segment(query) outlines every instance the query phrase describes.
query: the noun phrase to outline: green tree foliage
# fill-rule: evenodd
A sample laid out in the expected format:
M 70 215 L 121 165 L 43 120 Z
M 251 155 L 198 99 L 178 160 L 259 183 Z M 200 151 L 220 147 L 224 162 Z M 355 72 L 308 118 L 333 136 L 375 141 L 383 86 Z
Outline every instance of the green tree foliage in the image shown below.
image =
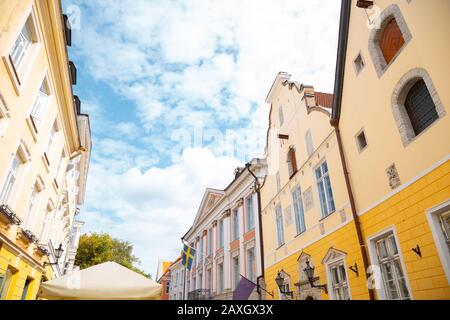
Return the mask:
M 80 237 L 79 245 L 75 261 L 75 265 L 79 266 L 81 270 L 95 265 L 109 261 L 113 261 L 124 266 L 149 278 L 152 277 L 138 268 L 134 265 L 140 263 L 139 259 L 132 254 L 133 246 L 128 242 L 113 238 L 108 233 L 95 233 L 93 234 L 85 234 Z

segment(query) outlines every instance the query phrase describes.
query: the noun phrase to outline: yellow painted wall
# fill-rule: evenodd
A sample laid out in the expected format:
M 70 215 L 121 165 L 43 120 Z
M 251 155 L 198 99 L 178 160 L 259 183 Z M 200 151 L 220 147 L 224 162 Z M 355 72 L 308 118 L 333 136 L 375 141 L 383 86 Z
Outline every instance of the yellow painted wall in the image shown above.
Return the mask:
M 380 0 L 375 3 L 382 11 L 391 4 L 397 4 L 413 37 L 379 79 L 377 74 L 368 47 L 371 29 L 367 28 L 367 18 L 365 10 L 356 7 L 356 1 L 352 1 L 351 14 L 340 122 L 343 144 L 358 212 L 364 211 L 385 196 L 391 191 L 385 170 L 393 163 L 395 163 L 401 182 L 405 183 L 450 153 L 450 91 L 448 90 L 450 82 L 450 38 L 447 33 L 450 28 L 450 2 L 446 0 L 420 1 L 391 0 Z M 432 80 L 447 114 L 435 122 L 405 147 L 402 143 L 400 134 L 393 116 L 391 99 L 395 88 L 401 77 L 414 68 L 423 68 L 428 72 Z M 368 147 L 360 153 L 356 145 L 355 136 L 361 128 L 365 129 Z M 357 76 L 352 61 L 360 51 L 365 63 L 364 69 Z
M 26 300 L 34 300 L 37 294 L 42 275 L 42 273 L 32 265 L 19 257 L 10 250 L 9 250 L 4 246 L 0 248 L 0 273 L 4 274 L 9 266 L 13 271 L 16 271 L 13 276 L 10 287 L 8 291 L 7 299 L 17 300 L 21 299 L 24 288 L 25 282 L 27 278 L 33 279 L 27 292 Z M 47 277 L 51 276 L 49 268 L 47 271 Z
M 346 253 L 346 262 L 347 266 L 358 264 L 359 276 L 347 269 L 347 273 L 350 286 L 351 299 L 368 299 L 368 290 L 366 285 L 366 281 L 360 249 L 358 244 L 354 225 L 352 221 L 345 226 L 299 251 L 270 267 L 266 271 L 266 280 L 267 290 L 275 293 L 275 299 L 279 299 L 279 291 L 275 281 L 278 272 L 282 269 L 290 275 L 290 288 L 296 296 L 298 290 L 293 284 L 299 281 L 299 272 L 298 259 L 301 253 L 304 252 L 310 255 L 315 267 L 315 276 L 319 276 L 320 280 L 315 283 L 325 284 L 328 280 L 326 276 L 325 266 L 321 263 L 328 251 L 331 247 Z M 329 299 L 329 295 L 322 292 L 321 299 Z
M 432 208 L 450 198 L 450 161 L 447 162 L 424 176 L 371 210 L 363 214 L 360 218 L 363 234 L 368 237 L 394 224 L 403 257 L 412 293 L 413 299 L 450 299 L 450 289 L 426 216 L 425 210 Z M 418 244 L 421 248 L 422 259 L 412 251 Z
M 60 1 L 36 0 L 25 0 L 21 1 L 0 1 L 0 81 L 1 109 L 8 115 L 0 120 L 0 189 L 1 189 L 12 161 L 20 145 L 26 149 L 29 154 L 27 162 L 22 165 L 17 183 L 14 187 L 12 200 L 8 204 L 17 216 L 23 220 L 29 202 L 29 198 L 38 176 L 42 178 L 45 187 L 40 193 L 38 205 L 34 214 L 34 222 L 29 228 L 36 236 L 40 235 L 48 204 L 53 203 L 54 208 L 59 205 L 65 182 L 61 176 L 57 177 L 57 170 L 61 161 L 63 167 L 80 146 L 76 115 L 74 110 L 72 88 L 69 76 L 67 51 L 64 37 L 61 7 Z M 48 258 L 37 254 L 35 244 L 25 245 L 16 240 L 20 226 L 0 224 L 0 272 L 4 272 L 9 265 L 17 270 L 13 283 L 14 289 L 7 298 L 20 299 L 27 276 L 34 279 L 27 296 L 28 299 L 35 299 L 42 275 L 38 270 Z M 31 45 L 25 54 L 23 62 L 17 69 L 18 78 L 14 75 L 9 58 L 11 49 L 31 12 L 34 16 L 38 42 Z M 51 94 L 46 107 L 46 114 L 39 128 L 38 132 L 35 136 L 28 120 L 44 76 L 48 79 Z M 46 165 L 43 155 L 47 148 L 51 128 L 58 118 L 60 130 L 56 142 L 52 147 L 52 152 L 49 156 L 50 166 Z M 7 249 L 6 242 L 15 244 L 13 250 Z M 62 148 L 67 152 L 65 158 L 61 159 Z M 47 278 L 51 277 L 51 268 L 47 268 Z M 56 177 L 58 186 L 53 182 Z M 24 254 L 31 258 L 24 259 Z M 10 240 L 2 243 L 5 238 Z

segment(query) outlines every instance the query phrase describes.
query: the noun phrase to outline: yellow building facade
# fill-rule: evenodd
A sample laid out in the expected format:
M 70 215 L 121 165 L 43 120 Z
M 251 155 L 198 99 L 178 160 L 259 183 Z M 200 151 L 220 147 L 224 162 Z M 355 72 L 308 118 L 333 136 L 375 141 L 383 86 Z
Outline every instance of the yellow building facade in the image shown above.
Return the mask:
M 428 1 L 394 1 L 380 0 L 374 2 L 374 7 L 366 8 L 355 1 L 342 1 L 341 27 L 336 77 L 335 102 L 331 123 L 340 130 L 344 156 L 347 165 L 355 209 L 360 220 L 361 230 L 370 261 L 374 292 L 377 299 L 450 299 L 450 162 L 450 120 L 449 116 L 450 96 L 448 89 L 450 81 L 450 40 L 448 36 L 450 25 L 450 3 L 444 0 Z
M 73 266 L 73 251 L 76 247 L 71 239 L 75 216 L 79 211 L 78 206 L 83 203 L 91 143 L 88 115 L 81 113 L 79 99 L 72 93 L 72 85 L 76 83 L 76 67 L 68 60 L 67 47 L 72 39 L 67 22 L 67 17 L 63 16 L 60 1 L 40 0 L 21 1 L 1 1 L 0 6 L 0 299 L 35 299 L 41 281 L 63 274 L 68 271 L 68 265 Z M 57 259 L 59 245 L 65 252 Z

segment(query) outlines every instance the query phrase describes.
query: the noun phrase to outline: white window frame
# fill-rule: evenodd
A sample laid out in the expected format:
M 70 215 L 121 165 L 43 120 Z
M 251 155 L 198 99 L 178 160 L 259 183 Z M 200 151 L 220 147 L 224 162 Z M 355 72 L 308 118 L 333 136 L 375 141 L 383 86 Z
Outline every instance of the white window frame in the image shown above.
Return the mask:
M 238 208 L 236 208 L 232 210 L 232 241 L 239 239 L 239 212 Z
M 232 261 L 231 265 L 232 271 L 232 289 L 235 290 L 239 282 L 240 278 L 240 261 L 239 254 L 232 256 Z M 235 269 L 235 261 L 237 261 L 237 272 Z
M 350 300 L 352 299 L 351 288 L 348 271 L 348 267 L 346 261 L 346 254 L 338 250 L 331 248 L 325 257 L 323 261 L 326 271 L 328 291 L 332 300 L 338 300 L 334 293 L 333 276 L 332 272 L 332 268 L 338 265 L 343 265 L 344 270 L 346 279 L 347 291 L 349 299 Z
M 304 211 L 303 201 L 303 197 L 300 185 L 297 185 L 294 189 L 291 194 L 292 196 L 292 200 L 295 218 L 296 232 L 297 235 L 302 233 L 306 231 L 305 210 Z M 296 205 L 296 201 L 297 200 L 299 208 L 300 212 L 299 213 Z M 298 198 L 296 199 L 295 195 L 298 191 Z M 303 225 L 302 224 L 303 229 L 301 231 L 300 229 L 301 225 L 301 221 Z
M 281 247 L 285 244 L 285 240 L 284 227 L 283 216 L 281 204 L 278 204 L 275 209 L 275 221 L 277 240 L 277 247 Z M 280 224 L 277 222 L 280 221 Z
M 310 129 L 308 129 L 305 135 L 305 141 L 308 157 L 310 157 L 314 152 L 314 148 L 312 138 L 312 134 Z
M 5 48 L 2 53 L 2 58 L 8 72 L 9 76 L 17 95 L 20 95 L 23 85 L 27 78 L 32 68 L 33 63 L 36 58 L 39 51 L 42 46 L 42 35 L 39 26 L 37 16 L 37 10 L 31 2 L 26 12 L 22 17 L 20 23 L 16 24 L 21 27 L 16 30 L 16 36 L 10 40 L 10 43 Z M 30 36 L 30 40 L 25 45 L 25 49 L 19 54 L 20 58 L 14 62 L 11 54 L 18 39 L 22 36 L 22 32 L 28 25 Z
M 210 256 L 213 252 L 213 228 L 209 228 L 211 229 L 208 229 L 208 239 L 207 243 L 208 243 L 207 255 Z
M 450 254 L 449 249 L 447 245 L 439 219 L 442 214 L 450 210 L 450 200 L 447 201 L 426 210 L 426 215 L 432 234 L 435 243 L 441 262 L 443 268 L 447 278 L 448 283 L 450 286 Z
M 254 229 L 255 227 L 255 218 L 254 211 L 253 194 L 252 194 L 245 198 L 245 202 L 246 222 L 246 232 L 248 232 Z M 250 203 L 250 207 L 249 209 L 249 205 Z M 250 221 L 252 222 L 250 225 Z
M 278 110 L 279 123 L 281 129 L 282 125 L 283 127 L 284 121 L 284 117 L 283 108 L 280 104 L 280 106 Z
M 395 227 L 396 226 L 390 226 L 367 238 L 370 260 L 372 264 L 378 267 L 380 272 L 379 277 L 376 275 L 375 279 L 379 278 L 381 282 L 379 287 L 375 286 L 378 296 L 380 300 L 387 300 L 388 298 L 382 277 L 381 272 L 380 264 L 379 264 L 376 246 L 376 241 L 388 235 L 389 234 L 393 234 L 398 249 L 398 253 L 402 270 L 404 274 L 406 285 L 410 296 L 410 300 L 413 300 L 413 292 L 411 289 L 410 283 L 407 270 L 405 265 L 403 256 L 400 244 Z
M 45 74 L 38 89 L 32 106 L 29 113 L 29 117 L 34 124 L 31 129 L 37 134 L 41 129 L 47 115 L 47 112 L 50 99 L 52 95 L 52 92 L 47 75 Z
M 218 223 L 218 234 L 219 232 L 218 241 L 218 249 L 222 248 L 224 245 L 224 219 L 220 219 Z
M 223 290 L 224 286 L 224 266 L 223 262 L 217 264 L 217 294 L 221 294 Z
M 256 251 L 254 246 L 247 248 L 246 253 L 246 274 L 248 279 L 254 282 L 256 281 Z M 253 256 L 253 261 L 250 261 L 250 252 L 252 252 Z
M 317 192 L 319 200 L 319 202 L 321 210 L 321 218 L 324 218 L 336 211 L 336 202 L 335 204 L 333 189 L 331 181 L 330 173 L 330 169 L 327 161 L 324 159 L 315 167 L 313 172 L 316 183 Z M 325 176 L 328 176 L 330 184 L 331 194 L 333 202 L 334 207 L 332 210 L 329 206 L 329 197 L 325 183 Z M 323 211 L 325 210 L 320 193 L 319 182 L 323 182 L 325 197 L 326 212 Z M 325 173 L 322 172 L 322 166 L 326 163 L 328 171 Z M 321 178 L 317 178 L 316 171 L 318 169 L 320 169 L 321 174 Z

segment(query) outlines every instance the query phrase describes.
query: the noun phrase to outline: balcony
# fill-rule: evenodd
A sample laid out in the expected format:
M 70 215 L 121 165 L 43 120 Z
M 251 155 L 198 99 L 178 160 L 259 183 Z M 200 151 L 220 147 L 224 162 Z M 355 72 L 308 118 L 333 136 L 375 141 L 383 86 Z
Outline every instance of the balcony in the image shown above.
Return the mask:
M 0 208 L 0 220 L 6 224 L 9 225 L 11 224 L 20 225 L 22 221 L 21 220 L 13 211 L 8 205 L 1 205 Z
M 196 289 L 196 290 L 189 292 L 188 293 L 188 300 L 208 300 L 212 299 L 211 295 L 211 291 L 208 289 Z

